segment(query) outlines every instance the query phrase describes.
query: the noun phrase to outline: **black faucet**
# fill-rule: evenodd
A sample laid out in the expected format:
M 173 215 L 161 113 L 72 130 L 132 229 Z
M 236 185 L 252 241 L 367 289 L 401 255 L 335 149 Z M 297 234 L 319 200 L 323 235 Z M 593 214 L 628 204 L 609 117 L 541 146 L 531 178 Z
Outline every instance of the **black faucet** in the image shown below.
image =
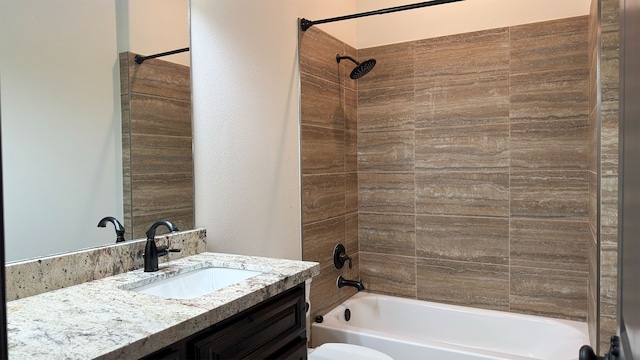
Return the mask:
M 102 228 L 106 227 L 107 222 L 111 222 L 114 225 L 117 237 L 116 238 L 116 243 L 123 242 L 125 241 L 124 237 L 125 229 L 119 221 L 116 218 L 109 216 L 105 217 L 100 220 L 97 226 Z
M 180 252 L 180 249 L 169 249 L 165 246 L 157 248 L 155 242 L 155 238 L 156 230 L 159 226 L 163 225 L 168 228 L 170 232 L 178 231 L 178 228 L 173 224 L 167 220 L 162 220 L 160 221 L 156 221 L 146 232 L 147 239 L 143 256 L 144 262 L 144 272 L 154 272 L 159 270 L 158 263 L 158 257 L 167 255 L 170 252 Z
M 344 279 L 341 275 L 337 278 L 337 286 L 338 288 L 342 288 L 344 286 L 350 286 L 354 287 L 359 291 L 365 290 L 364 286 L 361 281 L 349 280 Z

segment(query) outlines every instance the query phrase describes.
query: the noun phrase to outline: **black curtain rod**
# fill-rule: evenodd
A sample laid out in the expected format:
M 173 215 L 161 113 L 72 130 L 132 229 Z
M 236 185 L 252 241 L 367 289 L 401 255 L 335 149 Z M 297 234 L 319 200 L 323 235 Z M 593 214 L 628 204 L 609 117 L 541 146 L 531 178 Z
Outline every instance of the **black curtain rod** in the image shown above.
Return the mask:
M 146 60 L 175 54 L 184 52 L 189 51 L 189 47 L 166 52 L 147 56 L 136 55 L 134 59 L 137 64 L 141 64 Z
M 464 0 L 434 0 L 420 3 L 405 5 L 389 8 L 366 12 L 356 14 L 337 17 L 314 21 L 308 20 L 304 18 L 300 20 L 300 26 L 303 31 L 305 31 L 309 28 L 314 25 L 351 19 L 374 15 L 378 15 L 401 11 L 443 4 L 455 2 Z

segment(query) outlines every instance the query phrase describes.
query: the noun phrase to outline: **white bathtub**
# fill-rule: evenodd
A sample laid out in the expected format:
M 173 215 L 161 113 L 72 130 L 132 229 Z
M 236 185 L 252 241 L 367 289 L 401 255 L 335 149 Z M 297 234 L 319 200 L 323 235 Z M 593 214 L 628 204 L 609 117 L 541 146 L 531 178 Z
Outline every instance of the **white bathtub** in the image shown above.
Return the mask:
M 311 333 L 313 347 L 329 342 L 339 342 L 360 345 L 382 351 L 397 360 L 431 359 L 440 360 L 503 359 L 543 359 L 564 360 L 577 359 L 579 347 L 589 343 L 586 323 L 449 305 L 360 292 L 325 315 L 323 323 L 313 323 Z M 351 320 L 345 321 L 345 309 L 351 310 Z

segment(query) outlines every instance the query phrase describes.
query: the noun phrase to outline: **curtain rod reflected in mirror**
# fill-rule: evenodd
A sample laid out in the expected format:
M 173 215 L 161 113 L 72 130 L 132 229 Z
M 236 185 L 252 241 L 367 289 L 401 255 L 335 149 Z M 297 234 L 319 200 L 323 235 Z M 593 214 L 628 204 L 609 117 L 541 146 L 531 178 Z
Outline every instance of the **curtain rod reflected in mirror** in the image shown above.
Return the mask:
M 145 60 L 172 55 L 184 52 L 189 51 L 189 47 L 161 53 L 147 56 L 137 55 L 135 57 L 135 62 L 138 64 L 142 64 Z

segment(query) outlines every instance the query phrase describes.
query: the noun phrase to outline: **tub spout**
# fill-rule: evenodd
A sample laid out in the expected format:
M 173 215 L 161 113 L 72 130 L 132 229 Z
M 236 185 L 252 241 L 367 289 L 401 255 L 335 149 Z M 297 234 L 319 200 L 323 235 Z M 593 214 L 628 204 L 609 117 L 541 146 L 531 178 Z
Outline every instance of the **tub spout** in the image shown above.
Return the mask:
M 344 286 L 350 286 L 354 287 L 359 291 L 365 290 L 364 286 L 361 281 L 349 280 L 344 279 L 341 275 L 337 279 L 337 286 L 338 288 L 342 288 Z

